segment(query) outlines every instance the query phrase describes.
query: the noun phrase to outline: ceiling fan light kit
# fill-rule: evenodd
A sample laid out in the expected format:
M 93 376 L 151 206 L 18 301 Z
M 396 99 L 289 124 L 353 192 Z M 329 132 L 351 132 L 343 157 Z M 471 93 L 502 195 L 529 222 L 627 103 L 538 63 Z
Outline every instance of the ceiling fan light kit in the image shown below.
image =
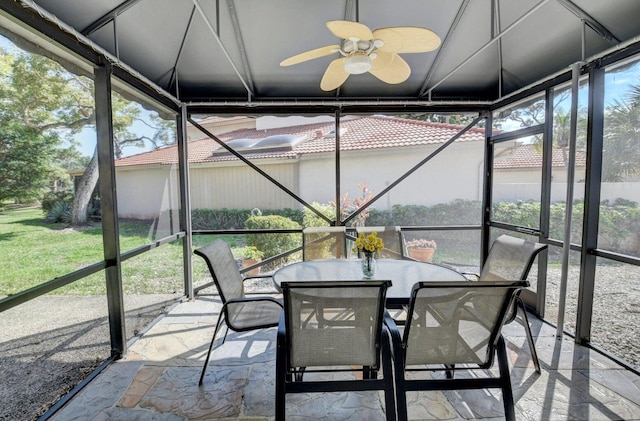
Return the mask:
M 334 59 L 329 65 L 323 76 L 320 86 L 323 91 L 331 91 L 340 87 L 347 79 L 349 75 L 355 75 L 369 72 L 383 82 L 391 84 L 401 83 L 408 79 L 410 73 L 410 69 L 406 61 L 400 57 L 397 53 L 416 53 L 433 51 L 439 47 L 441 41 L 437 34 L 426 28 L 412 27 L 395 27 L 378 29 L 372 32 L 368 27 L 357 22 L 347 21 L 329 21 L 326 26 L 333 34 L 342 40 L 340 46 L 332 45 L 318 48 L 301 53 L 283 60 L 279 65 L 288 66 L 337 53 L 342 57 Z
M 352 74 L 362 74 L 367 72 L 371 69 L 372 63 L 372 59 L 368 55 L 360 53 L 354 53 L 350 56 L 344 60 L 344 69 L 347 73 Z

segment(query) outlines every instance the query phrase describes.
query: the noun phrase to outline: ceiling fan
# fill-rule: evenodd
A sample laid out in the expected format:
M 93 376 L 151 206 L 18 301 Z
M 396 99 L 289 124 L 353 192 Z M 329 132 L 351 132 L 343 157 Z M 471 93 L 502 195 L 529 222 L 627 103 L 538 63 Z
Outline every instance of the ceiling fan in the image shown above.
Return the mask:
M 331 62 L 325 72 L 320 85 L 321 89 L 325 91 L 331 91 L 341 86 L 351 74 L 360 74 L 368 72 L 384 82 L 390 84 L 398 84 L 407 80 L 411 72 L 409 65 L 398 53 L 416 53 L 433 51 L 440 46 L 441 41 L 437 34 L 427 28 L 413 27 L 393 27 L 376 29 L 372 32 L 367 26 L 357 22 L 336 20 L 327 22 L 326 25 L 333 34 L 342 40 L 341 45 L 331 45 L 318 48 L 295 55 L 282 61 L 279 66 L 288 66 L 337 53 L 342 56 Z

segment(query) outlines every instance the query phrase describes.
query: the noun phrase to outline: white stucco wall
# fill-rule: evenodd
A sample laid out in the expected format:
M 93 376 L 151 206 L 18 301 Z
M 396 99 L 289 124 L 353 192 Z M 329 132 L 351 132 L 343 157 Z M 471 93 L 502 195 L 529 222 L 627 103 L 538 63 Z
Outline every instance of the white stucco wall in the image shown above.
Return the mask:
M 375 204 L 375 208 L 381 210 L 391 209 L 393 204 L 410 204 L 429 205 L 448 202 L 455 199 L 480 200 L 482 188 L 481 181 L 482 147 L 480 142 L 453 144 L 391 190 Z M 250 209 L 256 207 L 263 209 L 302 208 L 299 203 L 243 163 L 237 161 L 211 164 L 194 164 L 190 165 L 191 199 L 192 208 L 231 209 Z M 429 145 L 414 148 L 388 149 L 344 152 L 341 156 L 341 193 L 353 198 L 361 193 L 358 189 L 359 184 L 365 183 L 375 196 L 382 191 L 435 150 L 440 145 Z M 121 168 L 117 170 L 120 217 L 148 219 L 157 217 L 161 211 L 171 207 L 178 209 L 179 194 L 175 180 L 177 174 L 175 169 L 160 167 L 141 167 L 134 168 Z M 322 154 L 307 154 L 299 159 L 275 160 L 254 160 L 257 166 L 306 202 L 326 203 L 335 200 L 335 153 Z
M 478 141 L 477 144 L 454 144 L 402 181 L 376 202 L 374 207 L 379 210 L 389 210 L 395 204 L 431 205 L 458 199 L 479 200 L 481 192 L 480 167 L 482 160 L 482 146 Z M 384 190 L 435 150 L 437 146 L 424 146 L 413 148 L 404 148 L 400 150 L 377 150 L 344 152 L 341 156 L 341 192 L 343 196 L 347 193 L 350 199 L 360 194 L 359 185 L 366 183 L 367 187 L 375 196 Z M 300 163 L 299 187 L 304 199 L 310 202 L 328 203 L 335 200 L 335 158 L 334 154 L 311 154 L 303 157 Z
M 501 183 L 494 186 L 493 199 L 494 202 L 507 201 L 516 202 L 520 200 L 525 201 L 529 200 L 540 201 L 541 187 L 540 183 Z M 622 183 L 601 183 L 601 200 L 605 200 L 614 201 L 615 199 L 622 198 L 640 203 L 640 182 L 626 182 Z M 566 202 L 566 183 L 558 183 L 554 182 L 551 186 L 551 202 Z M 585 185 L 582 181 L 574 184 L 573 199 L 578 200 L 584 198 Z
M 151 226 L 153 238 L 160 238 L 175 232 L 179 231 L 179 219 L 180 197 L 177 166 L 154 166 L 153 168 L 139 169 L 124 169 L 120 168 L 116 170 L 117 201 L 120 218 L 146 219 L 156 221 Z
M 206 208 L 215 209 L 227 208 L 232 209 L 251 209 L 255 207 L 266 209 L 297 208 L 296 202 L 287 194 L 274 185 L 268 180 L 243 163 L 237 161 L 226 163 L 199 165 L 192 165 L 190 174 L 191 190 L 191 203 L 192 209 Z M 269 163 L 260 160 L 255 163 L 266 173 L 288 189 L 297 194 L 297 184 L 295 178 L 295 160 L 281 162 L 273 161 Z

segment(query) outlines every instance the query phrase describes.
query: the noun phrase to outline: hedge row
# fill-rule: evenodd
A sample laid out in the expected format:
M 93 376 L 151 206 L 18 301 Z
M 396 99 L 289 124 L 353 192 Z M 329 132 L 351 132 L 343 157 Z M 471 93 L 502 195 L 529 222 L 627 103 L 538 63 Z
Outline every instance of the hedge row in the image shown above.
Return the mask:
M 191 215 L 192 221 L 192 226 L 194 230 L 215 230 L 238 229 L 245 229 L 246 220 L 252 215 L 252 209 L 224 209 L 197 209 L 193 210 Z M 261 210 L 262 216 L 275 215 L 279 215 L 288 218 L 301 225 L 303 218 L 303 214 L 302 210 L 286 209 L 278 210 Z
M 366 222 L 367 226 L 389 226 L 393 225 L 406 226 L 471 225 L 480 225 L 482 208 L 480 201 L 456 200 L 449 203 L 430 206 L 416 205 L 394 205 L 390 211 L 370 210 L 370 215 Z M 623 252 L 636 250 L 638 243 L 638 226 L 640 226 L 640 208 L 637 202 L 619 199 L 612 202 L 602 201 L 600 208 L 599 230 L 601 246 Z M 252 215 L 252 210 L 208 209 L 197 209 L 192 212 L 193 229 L 245 229 L 247 219 Z M 540 202 L 501 202 L 493 205 L 492 220 L 532 228 L 538 228 L 540 216 Z M 565 203 L 555 203 L 550 206 L 550 238 L 560 239 L 564 237 Z M 584 205 L 583 201 L 577 201 L 573 204 L 572 225 L 572 241 L 580 241 L 581 236 Z M 262 216 L 279 215 L 289 219 L 303 226 L 304 212 L 298 209 L 262 210 Z

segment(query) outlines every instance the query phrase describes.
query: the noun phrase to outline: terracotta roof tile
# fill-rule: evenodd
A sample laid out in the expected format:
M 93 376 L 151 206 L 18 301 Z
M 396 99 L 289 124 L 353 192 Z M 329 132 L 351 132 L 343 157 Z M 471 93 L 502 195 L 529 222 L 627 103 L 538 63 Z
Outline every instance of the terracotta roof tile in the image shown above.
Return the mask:
M 358 150 L 412 146 L 443 143 L 459 132 L 464 126 L 429 122 L 382 116 L 369 116 L 350 119 L 345 118 L 341 123 L 340 145 L 342 150 Z M 220 135 L 219 139 L 225 142 L 235 139 L 262 139 L 268 136 L 281 135 L 292 135 L 305 136 L 307 140 L 297 144 L 290 151 L 263 151 L 252 153 L 244 151 L 242 156 L 249 156 L 253 159 L 294 157 L 298 155 L 334 151 L 335 140 L 331 133 L 334 129 L 334 122 L 326 122 L 262 130 L 250 129 L 241 129 Z M 165 165 L 178 163 L 177 147 L 173 145 L 168 147 L 123 158 L 116 161 L 116 166 L 150 165 L 155 164 Z M 214 140 L 207 138 L 189 141 L 189 163 L 196 163 L 235 160 L 234 156 L 227 154 L 218 155 L 211 153 L 220 147 Z M 456 141 L 484 141 L 484 128 L 471 128 Z M 317 135 L 320 131 L 322 136 Z
M 534 168 L 540 168 L 542 165 L 542 152 L 534 145 L 527 144 L 517 147 L 513 153 L 507 157 L 495 159 L 494 168 L 503 169 Z M 562 150 L 558 148 L 553 148 L 552 163 L 552 167 L 561 167 L 565 166 L 565 161 Z M 586 165 L 586 153 L 583 151 L 576 151 L 576 166 L 582 166 Z

